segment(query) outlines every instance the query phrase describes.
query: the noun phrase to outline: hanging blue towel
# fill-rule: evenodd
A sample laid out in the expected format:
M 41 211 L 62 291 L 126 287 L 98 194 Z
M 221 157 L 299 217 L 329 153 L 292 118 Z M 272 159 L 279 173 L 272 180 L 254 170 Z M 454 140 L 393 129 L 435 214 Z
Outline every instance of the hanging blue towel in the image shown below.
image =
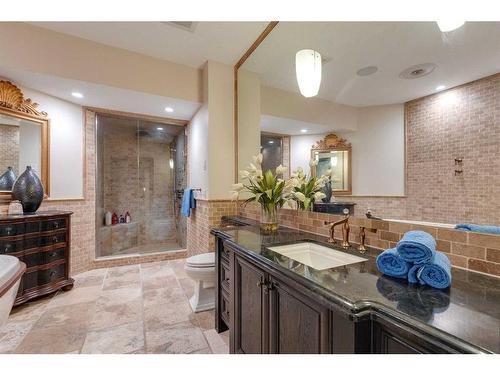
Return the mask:
M 482 225 L 473 224 L 469 224 L 463 223 L 465 224 L 457 224 L 454 228 L 460 230 L 478 232 L 490 234 L 495 234 L 500 235 L 500 227 L 496 226 Z
M 422 264 L 430 261 L 436 250 L 436 243 L 433 236 L 423 231 L 417 231 L 412 231 L 406 232 L 398 243 L 396 248 L 401 257 L 406 261 L 417 264 Z
M 379 271 L 386 275 L 398 278 L 406 278 L 410 267 L 410 264 L 407 262 L 400 256 L 395 248 L 385 250 L 385 251 L 376 257 L 376 264 Z
M 440 252 L 436 252 L 430 262 L 419 266 L 416 272 L 416 277 L 421 285 L 428 285 L 434 288 L 441 289 L 448 288 L 451 284 L 451 264 L 447 256 Z
M 194 197 L 194 193 L 193 189 L 186 188 L 184 191 L 181 210 L 181 214 L 186 217 L 190 217 L 190 210 L 196 208 L 196 201 Z

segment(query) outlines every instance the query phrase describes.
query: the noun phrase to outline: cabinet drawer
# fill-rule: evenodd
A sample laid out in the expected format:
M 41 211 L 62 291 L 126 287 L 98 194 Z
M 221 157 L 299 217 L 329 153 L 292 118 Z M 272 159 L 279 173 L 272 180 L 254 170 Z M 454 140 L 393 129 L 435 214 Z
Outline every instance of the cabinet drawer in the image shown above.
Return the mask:
M 221 264 L 219 276 L 220 278 L 220 284 L 225 291 L 229 293 L 230 287 L 230 277 L 229 264 L 221 258 L 220 266 Z
M 40 221 L 29 221 L 25 223 L 25 232 L 26 234 L 38 232 L 40 231 Z
M 4 224 L 0 225 L 0 237 L 14 236 L 17 235 L 24 234 L 25 232 L 25 224 L 23 223 L 10 223 L 8 224 Z
M 54 245 L 60 243 L 65 243 L 66 241 L 66 233 L 59 233 L 61 234 L 57 234 L 46 236 L 44 236 L 40 238 L 40 246 L 47 246 Z
M 66 270 L 66 265 L 67 264 L 63 263 L 46 269 L 43 269 L 26 273 L 23 277 L 23 289 L 26 290 L 38 287 L 43 285 L 48 284 L 56 280 L 65 278 Z
M 66 219 L 61 218 L 63 219 L 56 219 L 44 221 L 41 222 L 41 231 L 49 231 L 64 228 L 66 227 Z
M 226 324 L 228 327 L 230 324 L 230 312 L 229 295 L 224 291 L 223 290 L 221 294 L 222 298 L 220 302 L 221 306 L 221 317 L 222 319 Z
M 27 254 L 23 256 L 22 260 L 28 268 L 36 266 L 50 263 L 60 259 L 64 259 L 66 250 L 64 247 L 59 249 L 49 251 L 32 253 L 33 254 Z
M 7 254 L 16 252 L 21 251 L 24 249 L 24 242 L 23 238 L 18 240 L 0 240 L 0 254 Z

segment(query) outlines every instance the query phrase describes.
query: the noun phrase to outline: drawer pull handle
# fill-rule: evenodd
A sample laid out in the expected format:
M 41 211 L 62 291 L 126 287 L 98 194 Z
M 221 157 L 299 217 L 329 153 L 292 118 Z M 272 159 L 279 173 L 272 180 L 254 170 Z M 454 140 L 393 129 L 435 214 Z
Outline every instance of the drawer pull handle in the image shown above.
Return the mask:
M 51 278 L 55 276 L 57 273 L 56 271 L 52 271 L 51 270 L 50 275 Z
M 55 235 L 53 238 L 53 243 L 57 243 L 58 241 L 58 239 Z
M 54 227 L 57 228 L 58 228 L 59 224 L 58 222 L 54 222 Z

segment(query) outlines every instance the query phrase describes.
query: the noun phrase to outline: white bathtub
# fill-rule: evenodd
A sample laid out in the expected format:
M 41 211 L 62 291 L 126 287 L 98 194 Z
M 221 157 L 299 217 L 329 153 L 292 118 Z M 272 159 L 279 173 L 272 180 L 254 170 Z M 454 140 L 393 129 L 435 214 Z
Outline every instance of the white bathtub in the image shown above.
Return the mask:
M 0 328 L 6 322 L 14 303 L 15 298 L 17 294 L 21 278 L 26 268 L 25 264 L 19 261 L 16 257 L 5 255 L 0 255 Z
M 397 222 L 409 224 L 423 225 L 425 226 L 438 227 L 443 228 L 454 229 L 455 228 L 455 224 L 440 223 L 421 221 L 412 220 L 392 219 L 386 219 L 384 218 L 385 221 Z

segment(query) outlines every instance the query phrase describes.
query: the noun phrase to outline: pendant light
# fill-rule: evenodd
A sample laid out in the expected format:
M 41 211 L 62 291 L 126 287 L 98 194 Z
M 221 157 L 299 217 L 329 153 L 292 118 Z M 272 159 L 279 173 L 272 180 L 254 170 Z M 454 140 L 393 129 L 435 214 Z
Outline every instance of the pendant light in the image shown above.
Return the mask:
M 316 51 L 309 49 L 306 49 L 296 52 L 296 73 L 298 85 L 301 93 L 304 97 L 312 97 L 317 95 L 321 84 L 321 69 L 322 71 L 321 55 Z
M 441 32 L 449 32 L 454 30 L 464 25 L 465 21 L 455 20 L 448 20 L 450 19 L 446 20 L 436 21 Z

